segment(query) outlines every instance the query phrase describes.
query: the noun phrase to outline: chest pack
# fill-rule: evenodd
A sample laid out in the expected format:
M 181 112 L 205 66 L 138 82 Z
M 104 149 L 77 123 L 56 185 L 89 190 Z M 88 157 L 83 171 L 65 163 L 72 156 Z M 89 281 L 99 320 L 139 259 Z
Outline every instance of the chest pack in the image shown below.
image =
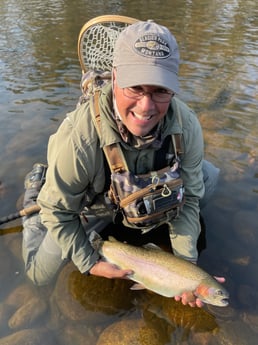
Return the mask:
M 167 223 L 179 216 L 179 212 L 183 204 L 184 196 L 184 189 L 183 182 L 180 176 L 180 156 L 183 152 L 181 142 L 181 134 L 172 134 L 171 138 L 174 153 L 170 165 L 162 169 L 156 171 L 152 171 L 147 174 L 141 175 L 136 175 L 129 171 L 123 152 L 119 143 L 114 143 L 110 145 L 104 146 L 103 150 L 111 172 L 110 185 L 109 189 L 105 197 L 106 203 L 113 211 L 113 219 L 114 223 L 122 223 L 126 226 L 134 228 L 141 228 L 144 233 L 162 224 Z M 94 96 L 91 99 L 91 109 L 93 113 L 93 120 L 99 136 L 101 137 L 100 115 L 99 104 L 99 92 L 95 92 Z

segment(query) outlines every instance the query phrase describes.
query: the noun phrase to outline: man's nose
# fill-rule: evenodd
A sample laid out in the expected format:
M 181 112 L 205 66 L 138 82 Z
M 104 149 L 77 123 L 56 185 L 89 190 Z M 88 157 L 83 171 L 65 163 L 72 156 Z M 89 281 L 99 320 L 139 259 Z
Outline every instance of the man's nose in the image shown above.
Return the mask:
M 151 109 L 154 109 L 155 107 L 155 102 L 153 102 L 152 98 L 152 94 L 150 93 L 145 93 L 142 98 L 138 101 L 138 103 L 143 111 L 147 111 Z

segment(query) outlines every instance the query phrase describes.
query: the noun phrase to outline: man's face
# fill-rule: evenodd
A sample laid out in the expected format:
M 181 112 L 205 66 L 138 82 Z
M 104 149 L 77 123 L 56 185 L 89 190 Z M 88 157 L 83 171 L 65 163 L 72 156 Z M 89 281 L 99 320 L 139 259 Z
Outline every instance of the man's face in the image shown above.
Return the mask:
M 136 99 L 130 98 L 126 96 L 124 90 L 118 87 L 116 81 L 115 70 L 114 72 L 114 81 L 113 90 L 117 106 L 117 109 L 121 117 L 123 123 L 132 134 L 136 136 L 144 136 L 148 134 L 159 122 L 166 114 L 170 103 L 170 99 L 163 103 L 156 102 L 152 100 L 150 93 L 156 92 L 162 89 L 158 86 L 151 86 L 147 85 L 135 86 L 136 90 L 141 90 L 146 94 L 140 99 Z

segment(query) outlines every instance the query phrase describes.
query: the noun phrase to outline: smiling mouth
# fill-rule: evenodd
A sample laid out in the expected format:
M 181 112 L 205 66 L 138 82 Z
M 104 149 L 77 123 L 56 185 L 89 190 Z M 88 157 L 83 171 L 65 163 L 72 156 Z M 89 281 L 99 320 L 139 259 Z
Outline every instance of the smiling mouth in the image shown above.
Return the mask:
M 154 115 L 147 116 L 143 116 L 134 112 L 132 112 L 133 116 L 140 120 L 144 120 L 145 121 L 150 120 L 153 116 Z

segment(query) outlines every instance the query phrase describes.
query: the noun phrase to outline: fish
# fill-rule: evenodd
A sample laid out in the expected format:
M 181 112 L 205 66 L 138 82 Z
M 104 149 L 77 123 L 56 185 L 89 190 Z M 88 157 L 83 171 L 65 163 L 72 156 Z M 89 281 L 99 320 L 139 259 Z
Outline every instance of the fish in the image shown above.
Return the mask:
M 165 297 L 173 297 L 182 295 L 182 293 L 191 291 L 198 298 L 205 303 L 217 306 L 228 306 L 229 293 L 215 278 L 198 266 L 186 260 L 176 256 L 172 253 L 167 252 L 156 246 L 151 245 L 138 247 L 118 241 L 114 237 L 109 237 L 108 240 L 103 240 L 101 236 L 95 232 L 92 232 L 89 239 L 92 247 L 97 251 L 104 260 L 116 266 L 121 269 L 129 269 L 134 272 L 127 277 L 136 283 L 130 289 L 135 290 L 146 289 Z

